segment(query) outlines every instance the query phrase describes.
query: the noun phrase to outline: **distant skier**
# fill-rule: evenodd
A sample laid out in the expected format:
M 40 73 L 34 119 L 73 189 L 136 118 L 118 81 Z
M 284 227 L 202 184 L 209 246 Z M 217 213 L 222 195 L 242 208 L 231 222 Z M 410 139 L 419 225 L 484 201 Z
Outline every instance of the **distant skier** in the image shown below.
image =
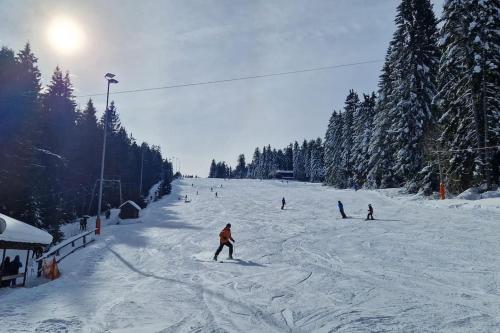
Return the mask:
M 210 188 L 211 192 L 213 192 L 213 187 Z
M 228 223 L 225 228 L 221 231 L 219 235 L 220 239 L 220 244 L 214 256 L 213 260 L 216 261 L 218 256 L 222 250 L 224 246 L 230 247 L 229 248 L 229 259 L 233 259 L 233 246 L 230 241 L 235 242 L 231 235 L 231 224 Z
M 196 195 L 198 195 L 199 194 L 197 189 Z
M 218 194 L 219 193 L 215 192 L 215 197 L 218 198 Z
M 111 206 L 108 202 L 107 207 L 107 208 L 105 212 L 105 218 L 108 219 L 110 218 L 111 214 Z
M 368 207 L 368 214 L 366 220 L 374 220 L 373 213 L 373 208 L 371 204 L 369 204 Z
M 342 216 L 342 218 L 347 218 L 347 215 L 345 214 L 342 202 L 339 199 L 338 203 L 338 207 L 340 212 Z
M 282 210 L 283 210 L 286 204 L 285 198 L 283 196 L 282 201 L 281 211 Z

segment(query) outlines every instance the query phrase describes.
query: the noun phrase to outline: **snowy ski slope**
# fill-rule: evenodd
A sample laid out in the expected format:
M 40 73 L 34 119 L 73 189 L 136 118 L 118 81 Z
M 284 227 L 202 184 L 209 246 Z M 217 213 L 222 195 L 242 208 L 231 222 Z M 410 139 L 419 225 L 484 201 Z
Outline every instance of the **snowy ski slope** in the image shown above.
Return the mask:
M 413 200 L 390 192 L 337 190 L 316 184 L 274 181 L 195 179 L 174 183 L 174 193 L 167 198 L 152 204 L 142 212 L 141 223 L 111 226 L 106 226 L 100 239 L 88 248 L 78 252 L 61 263 L 62 278 L 30 289 L 0 290 L 0 331 L 5 332 L 335 332 L 362 332 L 385 331 L 408 332 L 500 332 L 500 199 L 488 199 L 488 207 L 481 207 L 481 200 L 465 210 L 465 201 L 454 200 L 452 205 L 423 200 Z M 232 223 L 236 261 L 221 263 L 210 261 L 218 244 L 218 233 L 226 223 Z M 364 221 L 368 202 L 374 206 L 376 221 Z M 336 204 L 341 199 L 350 219 L 340 220 Z M 279 209 L 284 195 L 288 204 L 284 212 Z M 187 194 L 191 203 L 176 198 Z M 220 198 L 209 191 L 212 185 Z M 226 247 L 219 258 L 226 259 Z

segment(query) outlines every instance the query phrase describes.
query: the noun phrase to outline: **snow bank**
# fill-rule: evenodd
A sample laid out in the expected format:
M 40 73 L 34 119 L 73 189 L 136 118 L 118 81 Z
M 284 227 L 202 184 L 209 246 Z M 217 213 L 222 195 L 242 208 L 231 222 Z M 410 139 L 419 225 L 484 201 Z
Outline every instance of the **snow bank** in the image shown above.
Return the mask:
M 0 214 L 0 219 L 4 222 L 5 226 L 5 230 L 0 235 L 0 241 L 19 242 L 25 243 L 46 244 L 50 244 L 53 239 L 52 235 L 42 230 L 12 218 L 3 214 Z
M 500 198 L 500 190 L 494 191 L 488 191 L 483 193 L 479 193 L 478 189 L 472 188 L 463 192 L 456 197 L 457 199 L 472 200 L 476 200 L 492 198 Z

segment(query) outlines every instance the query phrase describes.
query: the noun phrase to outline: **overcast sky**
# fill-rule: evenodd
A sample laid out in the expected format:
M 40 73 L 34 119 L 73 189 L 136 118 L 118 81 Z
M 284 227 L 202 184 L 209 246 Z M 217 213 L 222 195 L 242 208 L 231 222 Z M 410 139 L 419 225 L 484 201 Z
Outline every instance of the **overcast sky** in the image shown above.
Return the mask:
M 0 44 L 18 50 L 29 40 L 38 59 L 44 83 L 48 82 L 56 64 L 71 72 L 76 96 L 105 92 L 106 84 L 103 75 L 108 72 L 115 73 L 120 83 L 111 88 L 116 91 L 207 81 L 317 67 L 383 59 L 394 29 L 394 16 L 399 0 L 261 1 L 204 1 L 66 0 L 0 0 Z M 238 154 L 245 153 L 248 162 L 256 146 L 271 145 L 280 148 L 292 141 L 323 137 L 332 111 L 341 108 L 350 88 L 360 93 L 375 91 L 382 62 L 336 69 L 275 77 L 111 96 L 115 100 L 123 125 L 140 142 L 144 141 L 161 146 L 164 157 L 179 157 L 183 173 L 207 176 L 211 159 L 224 160 L 235 166 Z M 78 51 L 62 53 L 50 44 L 47 35 L 48 26 L 56 17 L 67 17 L 80 27 L 85 39 Z M 95 96 L 94 101 L 101 113 L 105 107 L 105 96 Z M 442 0 L 434 2 L 435 12 L 441 12 Z M 77 98 L 83 108 L 88 98 Z

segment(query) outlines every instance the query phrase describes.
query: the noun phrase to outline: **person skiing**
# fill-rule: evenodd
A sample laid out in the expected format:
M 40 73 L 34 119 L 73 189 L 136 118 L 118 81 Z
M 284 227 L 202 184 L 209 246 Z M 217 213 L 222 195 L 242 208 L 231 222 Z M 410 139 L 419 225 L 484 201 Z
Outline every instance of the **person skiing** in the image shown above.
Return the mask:
M 282 210 L 283 210 L 286 204 L 285 198 L 283 196 L 282 201 L 281 211 Z
M 366 220 L 374 220 L 373 213 L 373 208 L 371 204 L 369 204 L 368 207 L 368 214 Z
M 233 259 L 233 246 L 231 242 L 229 241 L 235 242 L 231 235 L 231 225 L 232 224 L 228 223 L 225 228 L 221 231 L 219 235 L 220 239 L 220 244 L 218 248 L 215 253 L 213 260 L 216 261 L 218 256 L 222 250 L 224 246 L 230 247 L 229 248 L 229 259 Z
M 342 216 L 342 218 L 347 218 L 347 215 L 345 214 L 342 202 L 339 199 L 338 203 L 338 207 L 340 212 Z
M 215 197 L 217 198 L 218 197 L 218 193 L 216 191 L 215 193 Z

